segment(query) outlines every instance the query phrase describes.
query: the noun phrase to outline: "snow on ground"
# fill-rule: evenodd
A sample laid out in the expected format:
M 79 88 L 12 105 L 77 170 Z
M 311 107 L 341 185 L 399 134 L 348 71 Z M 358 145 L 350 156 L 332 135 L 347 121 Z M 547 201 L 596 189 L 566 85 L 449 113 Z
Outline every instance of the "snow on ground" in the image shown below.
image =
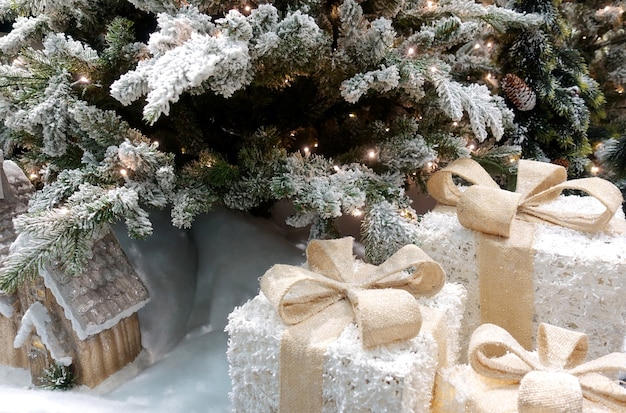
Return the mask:
M 228 394 L 230 386 L 226 356 L 227 334 L 223 332 L 230 311 L 258 293 L 258 278 L 275 263 L 299 264 L 304 261 L 303 251 L 290 242 L 270 222 L 221 210 L 197 218 L 192 231 L 181 231 L 171 227 L 166 213 L 154 213 L 155 234 L 146 241 L 131 241 L 124 237 L 123 229 L 115 228 L 124 249 L 150 291 L 152 299 L 139 313 L 145 350 L 135 361 L 96 388 L 79 387 L 66 392 L 42 390 L 31 388 L 29 371 L 0 366 L 0 413 L 223 413 L 231 410 Z

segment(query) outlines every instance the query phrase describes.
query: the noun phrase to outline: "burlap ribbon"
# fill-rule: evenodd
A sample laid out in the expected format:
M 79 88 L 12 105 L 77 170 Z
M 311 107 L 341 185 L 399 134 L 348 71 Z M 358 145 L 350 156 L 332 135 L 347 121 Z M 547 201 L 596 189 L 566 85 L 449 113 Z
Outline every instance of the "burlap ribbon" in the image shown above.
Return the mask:
M 620 190 L 610 182 L 596 177 L 567 181 L 566 171 L 563 167 L 547 163 L 525 160 L 519 160 L 516 192 L 503 190 L 477 162 L 464 158 L 456 161 L 434 174 L 427 183 L 428 193 L 441 204 L 455 207 L 460 224 L 475 231 L 476 251 L 480 294 L 481 322 L 497 324 L 509 331 L 521 343 L 528 349 L 532 344 L 532 322 L 534 310 L 533 255 L 532 247 L 535 227 L 533 222 L 546 222 L 582 231 L 593 232 L 609 229 L 609 223 L 623 202 Z M 579 190 L 597 199 L 605 208 L 596 214 L 589 214 L 576 210 L 558 210 L 546 208 L 546 204 L 556 199 L 566 189 Z M 472 185 L 464 190 L 455 183 L 454 176 L 460 177 Z M 610 228 L 615 232 L 622 229 Z
M 468 355 L 469 363 L 479 375 L 520 384 L 517 404 L 519 413 L 572 413 L 583 412 L 583 398 L 599 403 L 617 412 L 626 412 L 626 389 L 603 374 L 616 374 L 620 371 L 626 371 L 626 353 L 612 353 L 592 361 L 584 362 L 587 355 L 588 343 L 586 335 L 547 324 L 541 323 L 538 328 L 536 352 L 530 352 L 525 349 L 505 330 L 493 324 L 483 324 L 476 329 L 471 338 Z M 493 346 L 500 347 L 506 354 L 500 357 L 491 356 Z
M 326 346 L 337 338 L 346 326 L 356 320 L 364 347 L 372 347 L 412 338 L 419 333 L 422 322 L 422 316 L 415 295 L 431 295 L 441 290 L 445 282 L 445 273 L 440 266 L 415 245 L 406 245 L 379 266 L 364 264 L 357 266 L 353 254 L 353 237 L 334 240 L 312 240 L 307 247 L 307 268 L 277 264 L 268 270 L 261 279 L 261 290 L 273 304 L 284 323 L 289 326 L 282 336 L 280 355 L 280 412 L 320 412 L 322 407 L 322 372 Z

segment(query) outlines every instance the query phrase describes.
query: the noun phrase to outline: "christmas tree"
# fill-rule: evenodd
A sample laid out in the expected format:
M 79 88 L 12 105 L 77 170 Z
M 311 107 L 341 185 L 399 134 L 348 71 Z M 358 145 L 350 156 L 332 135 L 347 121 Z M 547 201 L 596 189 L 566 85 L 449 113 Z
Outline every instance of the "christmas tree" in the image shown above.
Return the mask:
M 0 115 L 4 125 L 0 139 L 7 157 L 18 159 L 39 189 L 29 205 L 29 212 L 15 221 L 20 237 L 2 271 L 0 289 L 10 291 L 47 261 L 61 258 L 68 273 L 77 273 L 86 264 L 93 242 L 114 222 L 123 221 L 132 237 L 147 237 L 153 232 L 147 212 L 153 208 L 171 208 L 172 224 L 186 229 L 196 216 L 218 204 L 240 210 L 261 210 L 277 199 L 291 199 L 296 211 L 288 222 L 295 226 L 311 226 L 311 238 L 333 237 L 335 220 L 344 214 L 363 215 L 362 237 L 370 261 L 379 262 L 406 243 L 419 242 L 414 233 L 415 214 L 405 190 L 408 185 L 421 185 L 434 168 L 456 158 L 473 156 L 495 171 L 510 173 L 510 160 L 519 156 L 528 123 L 514 121 L 516 115 L 496 89 L 491 73 L 522 73 L 518 70 L 499 70 L 493 59 L 494 40 L 513 33 L 539 33 L 548 28 L 551 15 L 540 8 L 511 8 L 471 1 L 305 1 L 262 3 L 197 1 L 85 0 L 35 2 L 20 0 L 0 3 L 0 15 L 11 27 L 0 41 Z M 570 93 L 577 84 L 568 83 L 557 90 L 580 112 L 599 97 L 586 89 Z M 588 149 L 583 134 L 587 114 L 576 112 L 580 124 L 571 131 L 575 147 L 584 155 Z M 593 83 L 577 68 L 562 75 Z
M 578 177 L 588 174 L 591 167 L 589 156 L 593 152 L 587 131 L 593 118 L 600 118 L 603 113 L 604 96 L 596 80 L 591 76 L 585 59 L 571 42 L 572 29 L 559 5 L 561 1 L 545 0 L 522 0 L 513 2 L 513 9 L 519 12 L 542 14 L 544 23 L 537 27 L 510 30 L 500 38 L 501 48 L 497 58 L 503 78 L 502 88 L 508 100 L 515 108 L 515 114 L 520 133 L 514 140 L 522 145 L 522 157 L 561 164 L 566 167 L 571 176 Z
M 626 37 L 624 33 L 625 22 L 624 17 L 624 2 L 615 2 L 608 4 L 597 1 L 585 2 L 578 1 L 563 3 L 561 8 L 572 28 L 569 43 L 578 50 L 584 58 L 594 79 L 598 82 L 606 99 L 604 118 L 592 118 L 589 135 L 597 159 L 594 172 L 601 173 L 624 188 L 623 180 L 626 176 L 626 121 L 624 84 L 626 84 Z

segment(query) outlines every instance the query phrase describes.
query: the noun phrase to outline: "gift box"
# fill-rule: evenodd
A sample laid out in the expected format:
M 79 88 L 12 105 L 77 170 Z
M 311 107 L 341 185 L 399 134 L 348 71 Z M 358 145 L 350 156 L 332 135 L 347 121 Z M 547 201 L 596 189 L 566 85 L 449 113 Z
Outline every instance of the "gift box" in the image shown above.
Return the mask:
M 439 266 L 414 245 L 399 250 L 406 255 L 398 261 L 397 253 L 377 268 L 352 258 L 352 238 L 339 240 L 312 241 L 307 250 L 307 263 L 300 267 L 276 265 L 261 278 L 261 292 L 254 298 L 231 312 L 226 330 L 230 334 L 227 354 L 232 387 L 230 395 L 234 412 L 318 411 L 325 412 L 430 412 L 436 370 L 458 360 L 458 336 L 466 295 L 465 288 L 458 284 L 444 283 L 445 275 Z M 320 283 L 326 285 L 330 285 L 343 291 L 341 302 L 352 301 L 348 308 L 350 316 L 336 328 L 334 319 L 342 317 L 332 313 L 316 313 L 322 317 L 302 329 L 306 331 L 335 330 L 336 335 L 321 340 L 324 344 L 315 363 L 310 363 L 310 347 L 317 347 L 307 339 L 304 352 L 298 349 L 301 340 L 293 340 L 293 329 L 300 329 L 299 322 L 293 322 L 294 314 L 286 314 L 305 301 L 289 288 L 273 288 L 267 283 L 268 277 L 277 283 L 301 286 L 314 297 L 324 299 L 334 293 L 319 288 Z M 398 324 L 392 320 L 402 299 L 377 295 L 395 294 L 397 288 L 408 294 L 420 325 L 411 326 L 413 316 L 403 313 Z M 347 270 L 333 271 L 336 263 L 352 272 L 363 275 L 364 283 L 351 281 L 347 291 L 334 282 L 346 276 L 333 276 Z M 335 263 L 329 266 L 312 257 L 312 247 L 324 244 Z M 381 323 L 367 321 L 372 313 L 383 316 Z M 311 392 L 310 388 L 319 379 L 319 390 Z M 318 308 L 319 300 L 305 306 Z M 277 304 L 276 296 L 283 297 L 283 305 Z M 366 309 L 373 304 L 376 308 Z M 389 341 L 395 335 L 398 339 Z M 417 260 L 412 258 L 417 252 Z
M 572 413 L 626 412 L 626 389 L 619 385 L 615 375 L 626 367 L 626 353 L 613 353 L 585 362 L 588 346 L 587 335 L 543 323 L 538 326 L 537 350 L 531 352 L 525 349 L 505 330 L 493 324 L 484 324 L 477 329 L 471 339 L 468 356 L 469 363 L 441 369 L 437 374 L 433 407 L 433 413 L 509 413 L 513 412 Z
M 445 205 L 440 201 L 434 210 L 424 215 L 417 228 L 421 248 L 444 268 L 450 281 L 461 283 L 467 288 L 468 296 L 461 335 L 463 355 L 472 331 L 481 323 L 490 322 L 509 329 L 492 318 L 502 316 L 512 317 L 508 322 L 514 327 L 526 324 L 524 341 L 515 332 L 510 331 L 526 348 L 534 342 L 538 319 L 561 327 L 585 331 L 590 337 L 590 357 L 622 350 L 626 328 L 626 276 L 626 238 L 623 232 L 625 222 L 619 190 L 606 181 L 595 178 L 584 181 L 583 187 L 588 186 L 595 192 L 609 191 L 609 201 L 593 196 L 565 195 L 561 193 L 564 186 L 578 186 L 565 181 L 565 172 L 563 168 L 559 184 L 538 184 L 544 191 L 530 190 L 531 194 L 545 195 L 546 187 L 553 194 L 540 205 L 543 214 L 565 214 L 569 222 L 580 221 L 585 225 L 571 225 L 550 217 L 550 222 L 529 217 L 526 213 L 509 214 L 504 221 L 512 223 L 505 234 L 485 234 L 483 229 L 473 229 L 471 224 L 492 225 L 486 217 L 470 214 L 477 209 L 463 200 L 458 206 Z M 457 164 L 429 183 L 429 190 L 438 198 L 443 175 L 454 188 L 445 187 L 445 191 L 454 192 L 461 198 L 472 189 L 483 184 L 471 181 L 490 182 L 487 174 L 473 161 L 465 159 L 459 173 Z M 488 214 L 507 211 L 497 192 L 508 192 L 495 188 L 478 197 L 488 205 L 477 208 Z M 520 160 L 518 186 L 523 191 L 532 185 L 519 182 L 526 179 L 525 168 L 539 163 Z M 506 243 L 507 249 L 492 256 L 482 248 L 495 248 L 490 243 Z M 469 187 L 457 186 L 450 177 L 458 173 L 464 179 L 475 184 Z M 507 246 L 518 241 L 519 237 L 529 244 L 522 253 Z M 542 163 L 554 174 L 560 167 Z M 523 231 L 518 232 L 519 225 L 524 228 L 532 226 L 531 235 Z M 485 267 L 493 272 L 490 279 L 484 276 Z M 524 279 L 525 285 L 506 284 Z M 486 319 L 483 312 L 489 310 L 493 313 Z M 518 211 L 523 202 L 515 198 Z M 532 173 L 534 180 L 543 173 Z M 491 181 L 491 188 L 498 186 Z M 525 313 L 517 319 L 518 313 Z

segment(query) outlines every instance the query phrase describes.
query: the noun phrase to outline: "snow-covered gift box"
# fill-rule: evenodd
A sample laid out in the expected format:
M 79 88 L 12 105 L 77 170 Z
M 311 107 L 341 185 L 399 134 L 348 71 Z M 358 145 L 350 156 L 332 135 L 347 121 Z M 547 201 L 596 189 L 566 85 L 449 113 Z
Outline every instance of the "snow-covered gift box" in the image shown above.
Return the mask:
M 588 340 L 585 334 L 542 323 L 538 326 L 536 350 L 531 352 L 522 347 L 507 331 L 493 324 L 484 324 L 477 328 L 471 338 L 468 355 L 469 364 L 458 365 L 442 369 L 437 374 L 433 413 L 507 413 L 511 412 L 528 413 L 577 413 L 626 412 L 626 389 L 618 383 L 617 374 L 626 369 L 626 354 L 614 352 L 592 360 L 587 360 Z
M 429 193 L 439 202 L 435 209 L 422 217 L 418 227 L 421 248 L 444 268 L 450 281 L 459 282 L 467 288 L 468 296 L 462 334 L 464 351 L 472 331 L 482 323 L 493 323 L 505 328 L 528 349 L 532 346 L 538 319 L 561 327 L 585 331 L 590 337 L 590 355 L 595 356 L 622 349 L 626 327 L 626 242 L 621 193 L 612 183 L 599 178 L 589 178 L 567 181 L 566 170 L 558 165 L 523 160 L 519 162 L 516 192 L 502 190 L 476 161 L 462 158 L 432 176 L 428 183 Z M 590 196 L 563 195 L 562 191 L 568 189 L 584 192 Z
M 348 237 L 337 240 L 311 241 L 307 248 L 307 263 L 300 267 L 276 264 L 261 278 L 261 293 L 232 312 L 226 330 L 229 334 L 228 356 L 232 390 L 230 395 L 234 411 L 239 412 L 413 412 L 430 412 L 436 369 L 453 364 L 458 357 L 458 334 L 466 296 L 465 288 L 458 284 L 445 283 L 445 274 L 440 266 L 414 245 L 405 246 L 378 267 L 353 259 L 353 238 Z

